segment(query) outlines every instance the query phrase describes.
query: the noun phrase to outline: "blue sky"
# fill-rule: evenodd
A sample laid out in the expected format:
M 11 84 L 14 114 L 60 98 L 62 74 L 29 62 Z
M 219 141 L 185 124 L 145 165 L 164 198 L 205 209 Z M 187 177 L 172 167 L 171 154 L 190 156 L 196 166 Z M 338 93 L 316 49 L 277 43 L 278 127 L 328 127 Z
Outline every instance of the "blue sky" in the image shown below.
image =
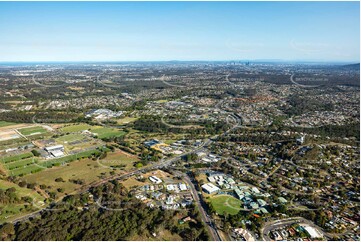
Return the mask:
M 140 61 L 163 60 L 240 60 L 271 59 L 294 60 L 340 61 L 360 61 L 360 9 L 359 2 L 0 2 L 0 61 Z

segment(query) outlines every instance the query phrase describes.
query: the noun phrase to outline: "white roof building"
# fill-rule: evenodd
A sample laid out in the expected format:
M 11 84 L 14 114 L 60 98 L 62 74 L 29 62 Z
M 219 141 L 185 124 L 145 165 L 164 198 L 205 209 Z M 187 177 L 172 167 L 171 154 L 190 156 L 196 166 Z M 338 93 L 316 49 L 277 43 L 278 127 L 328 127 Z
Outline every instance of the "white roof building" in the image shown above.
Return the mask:
M 158 184 L 162 183 L 162 180 L 155 176 L 150 176 L 149 179 L 151 181 L 154 183 Z
M 208 180 L 211 182 L 215 182 L 215 181 L 214 177 L 208 177 Z
M 60 157 L 64 156 L 64 155 L 63 151 L 59 150 L 54 150 L 50 152 L 54 157 Z
M 55 150 L 63 150 L 64 148 L 64 146 L 62 145 L 54 145 L 56 146 L 51 146 L 43 148 L 46 150 L 46 151 L 51 152 Z
M 182 192 L 183 191 L 187 190 L 187 186 L 185 184 L 181 183 L 179 183 L 179 188 Z
M 220 188 L 216 186 L 211 183 L 206 183 L 208 184 L 205 184 L 201 186 L 204 192 L 205 192 L 209 194 L 215 193 L 216 192 L 220 190 Z
M 310 226 L 304 225 L 306 226 L 302 226 L 311 237 L 312 238 L 322 238 L 323 236 L 323 235 L 319 233 L 316 229 Z

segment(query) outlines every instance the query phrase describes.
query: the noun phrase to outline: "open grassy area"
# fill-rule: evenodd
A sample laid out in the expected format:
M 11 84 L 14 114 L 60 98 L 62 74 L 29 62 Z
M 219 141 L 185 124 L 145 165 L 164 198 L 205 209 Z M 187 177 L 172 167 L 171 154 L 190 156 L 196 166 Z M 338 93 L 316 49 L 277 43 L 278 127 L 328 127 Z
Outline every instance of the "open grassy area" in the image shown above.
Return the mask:
M 8 181 L 2 180 L 0 180 L 0 189 L 6 190 L 6 189 L 14 187 L 16 189 L 16 193 L 18 197 L 30 196 L 31 197 L 37 201 L 44 201 L 44 198 L 35 191 L 31 189 L 29 189 L 25 187 L 21 187 L 14 183 Z
M 133 187 L 137 187 L 142 186 L 146 184 L 150 184 L 150 181 L 148 179 L 144 182 L 139 181 L 134 178 L 136 177 L 131 177 L 126 180 L 122 181 L 121 180 L 121 184 L 128 189 L 131 189 Z
M 211 198 L 210 199 L 212 206 L 213 206 L 217 213 L 223 215 L 224 211 L 225 212 L 232 215 L 237 214 L 241 208 L 242 203 L 241 202 L 241 201 L 229 195 L 218 195 Z
M 94 126 L 92 126 L 88 124 L 78 124 L 74 125 L 66 126 L 62 128 L 61 127 L 61 131 L 66 133 L 70 132 L 68 133 L 75 132 L 80 132 L 86 130 L 87 130 L 93 127 Z
M 118 137 L 122 136 L 126 134 L 126 132 L 116 129 L 104 127 L 99 127 L 101 128 L 92 128 L 90 131 L 95 134 L 96 134 L 98 138 L 103 139 L 103 138 Z
M 9 122 L 5 121 L 0 121 L 0 127 L 11 126 L 11 125 L 15 125 L 16 123 Z
M 68 180 L 71 179 L 84 179 L 85 185 L 98 180 L 102 173 L 106 173 L 108 176 L 111 169 L 104 167 L 100 166 L 97 162 L 90 159 L 81 159 L 83 160 L 75 161 L 63 166 L 54 167 L 50 169 L 47 169 L 39 173 L 35 174 L 31 174 L 24 177 L 28 182 L 35 182 L 39 184 L 44 184 L 51 187 L 49 190 L 58 193 L 61 197 L 66 193 L 68 194 L 81 187 L 81 185 L 76 184 Z M 63 178 L 65 182 L 55 182 L 55 179 L 60 177 Z M 58 187 L 64 189 L 64 192 L 61 193 L 57 192 Z M 119 170 L 115 170 L 114 173 L 119 173 Z
M 125 117 L 121 119 L 119 119 L 117 120 L 117 124 L 121 125 L 133 122 L 137 120 L 139 118 L 131 117 Z
M 22 128 L 17 130 L 22 134 L 22 135 L 27 136 L 38 134 L 43 134 L 48 132 L 47 130 L 40 126 L 35 126 L 37 127 Z
M 105 166 L 117 168 L 118 167 L 123 167 L 124 170 L 129 170 L 134 168 L 133 163 L 139 160 L 137 156 L 131 155 L 119 150 L 117 150 L 113 152 L 108 152 L 107 157 L 99 161 L 100 164 Z
M 5 190 L 12 187 L 16 189 L 16 194 L 19 198 L 27 196 L 32 198 L 34 203 L 37 206 L 42 206 L 41 202 L 43 202 L 44 198 L 35 191 L 31 189 L 25 188 L 23 188 L 14 183 L 8 181 L 2 180 L 0 180 L 0 189 Z M 15 204 L 1 204 L 0 202 L 0 223 L 6 221 L 6 220 L 18 217 L 24 214 L 29 213 L 29 211 L 27 211 L 23 208 L 25 207 L 23 203 Z

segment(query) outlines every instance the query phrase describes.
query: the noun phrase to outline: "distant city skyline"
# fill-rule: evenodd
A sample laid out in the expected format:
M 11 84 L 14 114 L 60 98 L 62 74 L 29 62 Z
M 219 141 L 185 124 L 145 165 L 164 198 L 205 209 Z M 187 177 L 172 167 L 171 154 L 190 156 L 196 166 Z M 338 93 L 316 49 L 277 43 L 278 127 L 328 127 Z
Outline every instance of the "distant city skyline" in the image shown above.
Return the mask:
M 0 2 L 0 62 L 44 62 L 48 61 L 65 62 L 168 61 L 172 60 L 187 61 L 276 60 L 281 61 L 348 62 L 360 62 L 360 2 Z

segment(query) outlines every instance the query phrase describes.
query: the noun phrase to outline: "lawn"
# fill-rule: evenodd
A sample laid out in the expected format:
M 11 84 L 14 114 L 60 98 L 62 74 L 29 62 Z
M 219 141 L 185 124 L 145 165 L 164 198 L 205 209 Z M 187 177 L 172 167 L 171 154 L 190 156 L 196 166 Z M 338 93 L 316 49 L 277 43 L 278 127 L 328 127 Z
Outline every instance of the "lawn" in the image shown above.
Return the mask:
M 0 127 L 11 126 L 11 125 L 15 125 L 17 123 L 8 122 L 4 121 L 0 121 Z
M 42 134 L 47 133 L 47 130 L 40 126 L 34 126 L 36 127 L 32 127 L 19 129 L 18 130 L 22 135 L 27 136 L 38 134 Z
M 61 131 L 67 133 L 78 132 L 82 131 L 87 130 L 93 127 L 94 126 L 92 126 L 88 124 L 77 124 L 75 125 L 66 126 L 62 128 L 61 127 Z
M 117 137 L 122 136 L 126 134 L 126 132 L 116 129 L 104 127 L 100 127 L 100 128 L 91 129 L 90 131 L 95 134 L 96 134 L 98 138 L 102 139 L 104 138 Z
M 211 203 L 212 205 L 218 214 L 223 215 L 224 211 L 225 212 L 232 215 L 237 214 L 241 208 L 242 202 L 239 200 L 229 195 L 218 195 L 211 198 L 210 197 Z

